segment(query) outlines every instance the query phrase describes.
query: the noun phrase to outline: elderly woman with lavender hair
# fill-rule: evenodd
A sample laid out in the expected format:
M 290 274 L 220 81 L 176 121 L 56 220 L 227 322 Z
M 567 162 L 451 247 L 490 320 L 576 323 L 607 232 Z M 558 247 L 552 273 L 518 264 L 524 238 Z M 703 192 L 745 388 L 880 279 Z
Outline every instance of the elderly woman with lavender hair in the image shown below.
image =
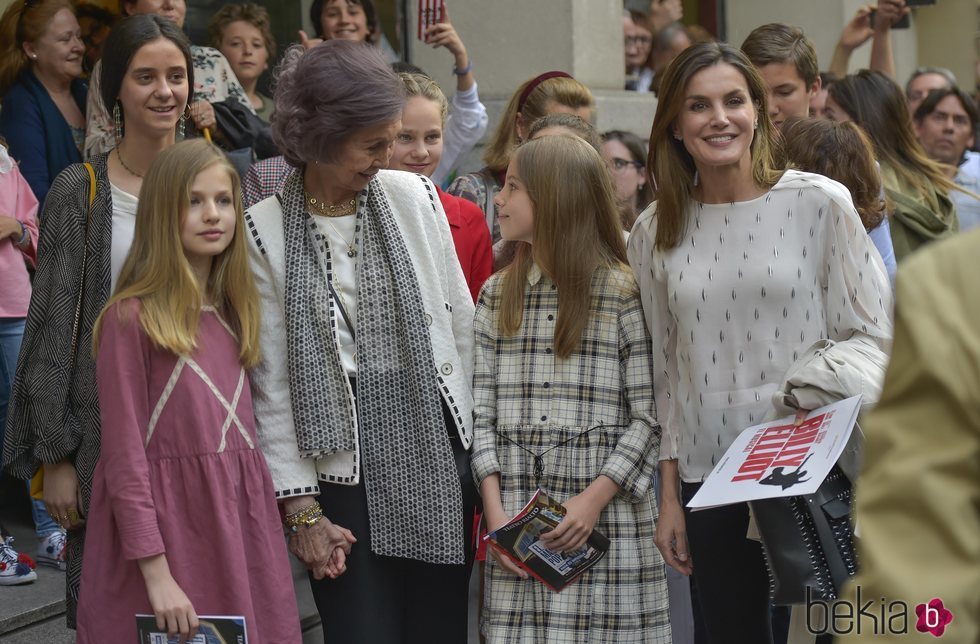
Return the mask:
M 472 440 L 472 304 L 435 186 L 422 175 L 386 170 L 405 100 L 403 85 L 374 47 L 332 39 L 307 51 L 290 49 L 278 73 L 273 136 L 293 170 L 278 194 L 253 206 L 246 215 L 252 262 L 262 300 L 262 363 L 252 375 L 258 431 L 283 508 L 291 551 L 309 568 L 314 597 L 330 642 L 458 642 L 466 640 L 466 603 L 475 490 L 469 477 L 467 450 Z

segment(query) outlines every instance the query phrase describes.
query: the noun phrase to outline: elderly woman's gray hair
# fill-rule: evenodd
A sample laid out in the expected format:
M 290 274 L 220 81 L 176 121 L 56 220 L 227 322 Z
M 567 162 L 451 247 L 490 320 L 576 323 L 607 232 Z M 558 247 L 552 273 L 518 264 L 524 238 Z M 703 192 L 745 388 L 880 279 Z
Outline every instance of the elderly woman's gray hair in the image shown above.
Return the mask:
M 294 45 L 287 50 L 275 74 L 276 84 L 274 95 L 275 113 L 272 125 L 273 139 L 288 163 L 295 167 L 301 167 L 314 161 L 334 161 L 352 134 L 363 129 L 391 122 L 399 118 L 404 108 L 405 90 L 399 76 L 392 71 L 378 48 L 361 43 L 342 40 L 328 40 L 304 52 L 301 45 Z

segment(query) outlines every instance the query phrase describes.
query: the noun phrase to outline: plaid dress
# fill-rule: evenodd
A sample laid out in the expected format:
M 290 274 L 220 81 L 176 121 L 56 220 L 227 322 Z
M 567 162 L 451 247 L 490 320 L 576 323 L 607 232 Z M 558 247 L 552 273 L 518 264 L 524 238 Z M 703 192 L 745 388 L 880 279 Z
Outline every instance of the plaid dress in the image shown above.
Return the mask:
M 533 579 L 521 580 L 488 560 L 481 629 L 490 644 L 667 643 L 671 641 L 664 563 L 654 543 L 655 504 L 651 481 L 659 455 L 660 428 L 656 421 L 652 379 L 651 344 L 633 276 L 626 268 L 598 269 L 593 277 L 591 314 L 579 346 L 568 359 L 556 359 L 552 346 L 558 307 L 558 287 L 535 267 L 529 275 L 521 330 L 511 338 L 497 332 L 502 274 L 491 276 L 481 295 L 476 312 L 475 429 L 472 465 L 478 484 L 490 474 L 500 472 L 502 505 L 509 516 L 517 513 L 539 487 L 560 502 L 580 493 L 602 473 L 620 485 L 620 491 L 601 514 L 596 527 L 612 540 L 607 557 L 559 594 Z M 534 457 L 516 444 L 541 456 L 541 479 L 535 476 Z

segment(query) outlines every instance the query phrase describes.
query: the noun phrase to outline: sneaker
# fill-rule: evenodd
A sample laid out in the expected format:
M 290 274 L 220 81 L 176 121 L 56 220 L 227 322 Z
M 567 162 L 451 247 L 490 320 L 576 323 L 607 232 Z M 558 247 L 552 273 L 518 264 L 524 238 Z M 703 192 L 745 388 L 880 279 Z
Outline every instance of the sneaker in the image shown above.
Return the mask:
M 0 541 L 0 586 L 21 584 L 33 582 L 37 579 L 34 563 L 29 556 L 17 553 L 11 545 L 14 541 L 13 537 L 8 537 Z
M 37 555 L 37 563 L 56 568 L 63 571 L 66 569 L 65 556 L 66 532 L 60 529 L 39 540 Z

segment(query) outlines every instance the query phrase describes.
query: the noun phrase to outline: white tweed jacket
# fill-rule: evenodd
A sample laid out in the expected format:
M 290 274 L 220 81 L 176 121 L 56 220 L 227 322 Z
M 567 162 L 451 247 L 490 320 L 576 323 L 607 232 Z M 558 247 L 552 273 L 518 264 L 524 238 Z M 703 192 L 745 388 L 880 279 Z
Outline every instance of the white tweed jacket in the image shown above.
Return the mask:
M 412 260 L 421 291 L 434 359 L 433 382 L 450 408 L 464 447 L 471 447 L 473 433 L 473 399 L 471 391 L 474 343 L 473 328 L 474 306 L 456 255 L 445 213 L 432 182 L 423 176 L 405 172 L 382 170 L 373 181 L 380 182 Z M 278 198 L 270 197 L 252 206 L 246 215 L 251 263 L 262 304 L 261 335 L 262 363 L 250 373 L 258 436 L 271 473 L 278 498 L 319 493 L 319 482 L 357 484 L 360 479 L 360 451 L 337 453 L 318 460 L 300 458 L 297 447 L 290 399 L 284 312 L 286 282 L 282 212 Z M 356 414 L 351 414 L 356 445 L 358 431 Z M 333 326 L 335 347 L 340 352 L 339 335 Z

